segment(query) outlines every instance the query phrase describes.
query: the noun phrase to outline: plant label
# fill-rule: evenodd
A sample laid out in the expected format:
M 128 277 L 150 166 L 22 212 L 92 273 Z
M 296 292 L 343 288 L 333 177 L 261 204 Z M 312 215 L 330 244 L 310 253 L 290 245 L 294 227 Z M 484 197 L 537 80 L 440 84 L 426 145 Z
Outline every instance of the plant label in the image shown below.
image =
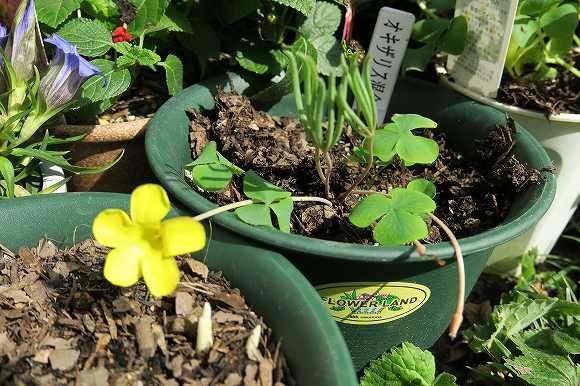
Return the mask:
M 411 34 L 415 19 L 413 14 L 388 7 L 382 7 L 379 13 L 368 51 L 368 53 L 371 57 L 370 76 L 373 93 L 377 104 L 377 122 L 381 125 L 384 121 L 387 110 Z
M 479 93 L 487 97 L 495 98 L 499 89 L 518 2 L 517 0 L 456 0 L 455 16 L 466 16 L 468 27 L 467 46 L 463 54 L 457 56 L 449 55 L 447 63 L 448 72 L 455 82 L 464 87 Z

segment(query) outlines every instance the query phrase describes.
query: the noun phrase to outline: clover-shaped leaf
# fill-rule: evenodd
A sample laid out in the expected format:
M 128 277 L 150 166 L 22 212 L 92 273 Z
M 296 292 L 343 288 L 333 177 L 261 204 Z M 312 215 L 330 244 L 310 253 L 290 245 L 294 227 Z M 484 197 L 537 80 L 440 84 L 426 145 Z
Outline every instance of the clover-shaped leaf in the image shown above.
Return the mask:
M 375 155 L 383 162 L 390 162 L 396 154 L 407 164 L 412 164 L 416 163 L 427 164 L 434 162 L 437 158 L 439 153 L 439 148 L 437 142 L 431 139 L 414 135 L 413 130 L 421 128 L 437 128 L 437 123 L 427 118 L 414 114 L 395 114 L 392 118 L 392 123 L 387 124 L 383 129 L 377 130 L 373 147 Z
M 378 221 L 374 227 L 373 234 L 374 239 L 382 245 L 400 245 L 424 238 L 429 234 L 424 218 L 429 213 L 433 212 L 436 206 L 434 201 L 424 193 L 408 188 L 396 188 L 387 196 L 380 194 L 374 194 L 362 199 L 349 215 L 349 220 L 357 227 L 365 228 Z
M 244 173 L 243 169 L 236 166 L 217 151 L 217 146 L 215 141 L 210 141 L 205 147 L 198 157 L 191 163 L 185 166 L 186 169 L 191 169 L 193 179 L 196 184 L 203 189 L 210 192 L 222 190 L 229 184 L 234 174 L 239 175 Z
M 421 178 L 413 180 L 407 185 L 407 189 L 410 190 L 417 191 L 423 193 L 429 197 L 433 199 L 436 194 L 436 186 L 432 182 Z
M 235 213 L 240 220 L 252 225 L 258 225 L 270 227 L 274 227 L 271 219 L 272 213 L 276 216 L 279 229 L 286 233 L 290 232 L 290 218 L 294 205 L 290 192 L 285 191 L 263 179 L 254 172 L 250 170 L 245 174 L 243 183 L 245 195 L 252 199 L 255 203 L 236 209 Z

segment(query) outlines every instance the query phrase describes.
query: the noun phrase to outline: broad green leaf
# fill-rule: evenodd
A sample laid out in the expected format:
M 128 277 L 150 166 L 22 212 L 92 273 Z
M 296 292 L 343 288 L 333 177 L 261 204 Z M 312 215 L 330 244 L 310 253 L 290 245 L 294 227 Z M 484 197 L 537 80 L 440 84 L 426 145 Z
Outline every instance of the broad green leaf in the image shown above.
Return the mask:
M 0 156 L 0 174 L 3 178 L 5 183 L 6 191 L 8 198 L 13 198 L 14 196 L 15 177 L 14 168 L 10 160 L 9 161 L 6 157 Z
M 540 26 L 537 20 L 526 16 L 518 16 L 515 21 L 511 37 L 519 47 L 526 47 L 530 44 L 533 39 L 535 39 L 540 28 Z
M 186 165 L 185 164 L 185 168 L 189 168 L 198 165 L 204 165 L 216 163 L 220 163 L 218 158 L 217 151 L 217 145 L 215 141 L 209 141 L 206 145 L 202 151 L 194 161 Z
M 231 162 L 221 154 L 222 153 L 217 152 L 219 163 L 227 167 L 231 170 L 234 175 L 241 175 L 245 173 L 245 171 Z
M 426 225 L 421 216 L 402 210 L 391 210 L 383 216 L 373 231 L 373 237 L 380 245 L 391 246 L 402 245 L 413 241 L 422 239 L 428 236 L 428 230 Z
M 433 355 L 428 351 L 424 351 L 410 343 L 404 342 L 401 347 L 392 348 L 390 352 L 385 354 L 380 358 L 372 361 L 365 370 L 359 386 L 409 386 L 413 385 L 420 386 L 455 386 L 455 377 L 444 373 L 435 379 L 435 361 Z
M 353 225 L 362 228 L 366 228 L 390 210 L 391 210 L 390 199 L 382 194 L 374 194 L 363 198 L 359 202 L 353 209 L 349 215 L 349 219 Z
M 243 181 L 244 194 L 248 197 L 258 202 L 261 202 L 267 204 L 282 200 L 291 196 L 291 193 L 284 190 L 259 177 L 254 171 L 250 170 L 245 175 Z
M 309 39 L 324 35 L 333 35 L 337 30 L 341 22 L 342 14 L 338 6 L 324 1 L 317 2 L 309 16 L 305 19 L 300 28 L 300 32 Z
M 230 169 L 227 167 L 216 162 L 215 164 L 199 165 L 194 166 L 192 170 L 192 177 L 195 183 L 203 189 L 211 192 L 223 190 L 230 182 L 233 175 Z
M 313 8 L 316 2 L 316 0 L 274 0 L 275 2 L 291 7 L 308 16 Z
M 407 190 L 412 190 L 423 193 L 432 199 L 436 196 L 436 186 L 431 181 L 424 179 L 420 178 L 411 181 L 407 186 Z
M 435 44 L 427 44 L 422 47 L 418 48 L 409 48 L 406 50 L 402 65 L 402 72 L 405 73 L 408 71 L 418 71 L 422 72 L 426 69 L 435 53 Z
M 566 39 L 572 36 L 578 23 L 578 12 L 575 6 L 569 3 L 567 3 L 551 9 L 540 17 L 540 24 L 547 35 L 553 38 Z
M 169 3 L 169 0 L 130 0 L 136 8 L 137 14 L 136 18 L 129 24 L 128 29 L 133 35 L 138 36 L 145 32 L 148 29 L 155 26 L 160 22 L 162 17 L 165 13 L 167 7 Z
M 523 0 L 520 5 L 519 12 L 520 14 L 525 15 L 534 16 L 538 16 L 542 14 L 548 10 L 552 5 L 557 4 L 560 0 Z
M 131 75 L 128 69 L 117 69 L 114 62 L 102 59 L 96 59 L 90 62 L 103 71 L 101 75 L 92 77 L 81 86 L 81 96 L 92 102 L 96 102 L 118 96 L 125 92 L 129 87 L 131 83 Z
M 235 54 L 235 58 L 239 65 L 249 71 L 259 74 L 271 73 L 272 74 L 278 74 L 282 69 L 282 65 L 281 60 L 286 60 L 284 55 L 280 56 L 280 51 L 265 44 L 251 44 L 247 42 L 241 42 Z
M 80 8 L 81 0 L 36 0 L 35 4 L 38 20 L 52 28 L 57 28 L 60 24 L 66 20 L 70 14 Z
M 85 14 L 90 15 L 92 19 L 96 19 L 100 20 L 111 19 L 119 15 L 118 7 L 116 5 L 112 0 L 91 0 L 89 1 L 83 1 L 81 5 L 82 5 L 82 9 Z
M 514 372 L 519 377 L 531 385 L 540 386 L 577 386 L 579 383 L 577 368 L 567 357 L 548 354 L 538 350 L 528 347 L 520 342 L 515 342 L 524 355 L 512 359 L 507 357 L 505 361 L 506 366 Z
M 439 147 L 436 141 L 431 139 L 413 135 L 413 134 L 409 132 L 406 134 L 401 136 L 398 141 L 395 148 L 397 153 L 401 159 L 407 163 L 412 164 L 418 163 L 421 164 L 431 164 L 436 160 L 439 154 Z
M 425 44 L 429 43 L 433 43 L 437 42 L 441 35 L 447 31 L 450 26 L 451 22 L 446 19 L 424 19 L 414 23 L 412 35 L 413 39 Z
M 261 1 L 259 0 L 245 0 L 241 1 L 223 0 L 219 0 L 219 6 L 221 10 L 220 14 L 226 24 L 231 24 L 256 11 L 260 7 Z
M 175 95 L 183 90 L 183 65 L 181 60 L 176 56 L 172 54 L 169 54 L 163 63 L 158 63 L 164 67 L 166 75 L 166 82 L 169 94 L 171 95 Z
M 570 354 L 580 354 L 580 323 L 576 322 L 575 324 L 569 327 L 559 330 L 554 331 L 553 336 L 554 343 Z
M 290 198 L 286 198 L 274 203 L 270 204 L 269 206 L 277 217 L 279 228 L 282 232 L 289 233 L 290 231 L 290 219 L 294 206 L 293 200 Z
M 143 66 L 151 66 L 157 64 L 161 59 L 159 55 L 153 51 L 148 49 L 142 48 L 136 45 L 133 45 L 127 42 L 120 42 L 113 45 L 113 48 L 123 56 L 118 59 L 117 62 L 119 66 L 128 66 L 132 65 L 136 63 Z
M 448 30 L 441 35 L 438 46 L 441 51 L 454 55 L 459 55 L 463 53 L 467 45 L 468 28 L 467 23 L 467 19 L 463 16 L 459 16 L 452 19 Z
M 270 227 L 274 227 L 271 220 L 270 208 L 264 204 L 251 204 L 246 206 L 238 208 L 235 211 L 236 216 L 241 220 L 251 225 L 258 225 Z
M 403 210 L 416 214 L 422 214 L 434 211 L 436 207 L 435 202 L 430 197 L 423 193 L 411 189 L 395 188 L 389 194 L 391 201 L 391 208 Z
M 392 117 L 392 121 L 400 127 L 402 131 L 411 131 L 415 129 L 422 128 L 437 128 L 437 123 L 430 119 L 417 114 L 394 114 Z
M 76 46 L 79 53 L 84 56 L 93 57 L 101 56 L 108 52 L 113 44 L 111 33 L 103 24 L 98 21 L 81 18 L 76 18 L 66 23 L 58 32 L 59 35 Z
M 324 75 L 328 75 L 332 72 L 339 76 L 342 75 L 342 69 L 340 65 L 340 59 L 343 53 L 342 49 L 337 39 L 331 35 L 323 35 L 310 39 L 310 41 L 317 51 L 317 71 Z

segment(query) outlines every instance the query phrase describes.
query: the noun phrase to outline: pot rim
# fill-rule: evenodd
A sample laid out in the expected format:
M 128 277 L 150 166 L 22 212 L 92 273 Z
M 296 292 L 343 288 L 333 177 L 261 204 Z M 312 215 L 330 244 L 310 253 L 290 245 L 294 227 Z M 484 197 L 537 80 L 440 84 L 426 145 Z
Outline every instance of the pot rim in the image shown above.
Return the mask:
M 247 224 L 236 218 L 233 213 L 223 213 L 212 218 L 215 222 L 233 232 L 252 239 L 258 243 L 271 245 L 292 252 L 296 255 L 316 255 L 323 258 L 372 263 L 403 262 L 426 262 L 425 257 L 419 256 L 413 246 L 383 247 L 332 241 L 295 234 L 288 234 L 275 229 L 269 229 Z M 203 93 L 208 93 L 206 87 L 214 87 L 218 80 L 212 79 L 196 85 L 191 86 L 166 102 L 158 111 L 147 130 L 145 139 L 146 153 L 151 168 L 156 176 L 168 190 L 182 205 L 200 213 L 208 211 L 217 207 L 214 203 L 208 200 L 191 187 L 183 178 L 178 177 L 174 171 L 170 173 L 166 168 L 166 162 L 159 156 L 162 152 L 157 150 L 156 131 L 165 126 L 156 122 L 163 122 L 166 116 L 183 113 L 179 110 L 184 106 L 183 98 L 192 98 L 201 88 Z M 479 252 L 504 243 L 524 233 L 540 220 L 551 204 L 555 193 L 555 175 L 545 172 L 545 182 L 534 204 L 524 213 L 508 222 L 472 236 L 459 239 L 464 255 Z M 428 245 L 429 254 L 437 255 L 440 259 L 449 259 L 454 257 L 454 250 L 449 242 Z M 550 164 L 551 161 L 538 141 L 526 130 L 519 130 L 525 141 L 531 145 L 534 153 L 538 154 L 544 164 Z
M 580 114 L 566 113 L 548 114 L 503 103 L 491 98 L 482 95 L 459 84 L 450 80 L 447 76 L 447 70 L 443 67 L 439 65 L 436 69 L 439 76 L 440 83 L 466 96 L 479 102 L 493 107 L 503 111 L 512 113 L 539 120 L 548 120 L 556 122 L 573 123 L 580 123 Z

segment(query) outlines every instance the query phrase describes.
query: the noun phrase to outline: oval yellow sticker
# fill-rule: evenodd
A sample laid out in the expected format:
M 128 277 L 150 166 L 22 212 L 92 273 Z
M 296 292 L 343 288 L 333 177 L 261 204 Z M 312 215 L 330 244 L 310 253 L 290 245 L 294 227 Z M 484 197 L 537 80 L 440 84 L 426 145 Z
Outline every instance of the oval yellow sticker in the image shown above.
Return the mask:
M 430 288 L 419 284 L 400 282 L 349 282 L 345 283 L 334 283 L 316 286 L 318 292 L 333 319 L 342 323 L 358 325 L 368 325 L 385 323 L 402 318 L 416 311 L 426 303 L 430 296 Z

